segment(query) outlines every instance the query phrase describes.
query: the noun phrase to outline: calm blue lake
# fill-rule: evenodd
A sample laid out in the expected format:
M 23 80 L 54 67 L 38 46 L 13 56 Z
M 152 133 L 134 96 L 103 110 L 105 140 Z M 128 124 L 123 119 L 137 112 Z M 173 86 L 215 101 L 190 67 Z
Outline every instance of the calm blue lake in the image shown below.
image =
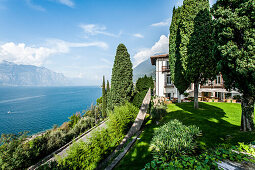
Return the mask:
M 17 133 L 23 131 L 30 131 L 30 135 L 36 133 L 52 128 L 53 124 L 61 125 L 63 122 L 68 121 L 68 117 L 77 112 L 88 109 L 92 103 L 96 104 L 96 99 L 101 96 L 101 88 L 97 87 L 0 87 L 0 134 L 5 133 Z

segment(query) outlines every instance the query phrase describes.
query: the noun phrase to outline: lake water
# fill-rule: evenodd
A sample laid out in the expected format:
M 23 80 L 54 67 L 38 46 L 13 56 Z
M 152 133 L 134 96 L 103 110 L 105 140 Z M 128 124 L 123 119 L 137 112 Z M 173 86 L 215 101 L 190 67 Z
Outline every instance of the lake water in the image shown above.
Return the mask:
M 16 133 L 24 131 L 30 131 L 29 135 L 36 133 L 52 128 L 54 124 L 60 125 L 64 122 L 69 120 L 68 118 L 75 112 L 84 110 L 88 109 L 92 103 L 96 104 L 96 99 L 100 97 L 102 92 L 101 88 L 97 87 L 0 87 L 0 134 L 5 133 Z

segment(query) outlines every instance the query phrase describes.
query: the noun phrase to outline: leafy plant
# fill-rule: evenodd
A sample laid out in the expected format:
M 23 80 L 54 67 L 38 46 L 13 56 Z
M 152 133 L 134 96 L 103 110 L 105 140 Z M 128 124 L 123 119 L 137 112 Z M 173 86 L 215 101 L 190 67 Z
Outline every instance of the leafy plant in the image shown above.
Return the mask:
M 161 104 L 156 106 L 152 105 L 150 111 L 151 120 L 152 119 L 154 121 L 160 120 L 167 112 L 166 110 L 167 108 L 165 105 Z
M 78 112 L 74 114 L 70 117 L 69 118 L 70 122 L 69 120 L 69 127 L 71 128 L 75 126 L 75 125 L 81 117 L 81 116 L 80 112 Z
M 153 137 L 151 142 L 151 146 L 153 150 L 154 157 L 158 157 L 165 156 L 168 158 L 172 158 L 179 155 L 189 153 L 193 151 L 196 145 L 194 139 L 197 136 L 201 133 L 198 127 L 194 126 L 195 125 L 190 126 L 186 126 L 184 125 L 179 121 L 175 119 L 175 120 L 170 121 L 156 130 Z

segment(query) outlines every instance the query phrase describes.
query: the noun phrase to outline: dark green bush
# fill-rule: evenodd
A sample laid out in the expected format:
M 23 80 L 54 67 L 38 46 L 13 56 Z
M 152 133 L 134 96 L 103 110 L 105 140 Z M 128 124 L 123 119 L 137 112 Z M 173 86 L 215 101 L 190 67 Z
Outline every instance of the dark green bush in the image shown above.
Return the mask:
M 146 75 L 143 77 L 138 79 L 136 83 L 136 91 L 141 92 L 145 90 L 146 91 L 148 91 L 149 88 L 153 89 L 154 87 L 154 83 L 152 77 L 147 77 Z
M 162 104 L 161 105 L 155 106 L 152 105 L 150 110 L 150 114 L 151 118 L 154 122 L 160 120 L 167 112 L 166 110 L 167 108 L 168 107 Z
M 151 142 L 151 146 L 153 149 L 153 153 L 155 157 L 157 157 L 166 156 L 170 158 L 181 154 L 185 154 L 189 153 L 193 151 L 196 145 L 194 141 L 194 138 L 199 134 L 200 134 L 199 128 L 193 125 L 191 126 L 187 126 L 183 125 L 180 121 L 176 120 L 172 120 L 167 123 L 159 128 L 159 129 L 155 130 L 155 132 Z
M 140 108 L 142 104 L 144 97 L 146 96 L 147 90 L 144 90 L 144 91 L 136 93 L 132 102 L 133 104 L 134 105 L 138 108 Z

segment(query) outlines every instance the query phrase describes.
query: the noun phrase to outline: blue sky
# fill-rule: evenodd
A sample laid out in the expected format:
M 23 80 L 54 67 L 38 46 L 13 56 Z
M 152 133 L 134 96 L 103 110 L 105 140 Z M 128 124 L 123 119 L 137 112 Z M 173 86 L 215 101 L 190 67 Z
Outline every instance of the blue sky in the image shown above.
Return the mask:
M 182 4 L 182 0 L 0 0 L 0 61 L 5 60 L 14 62 L 18 64 L 29 64 L 39 66 L 43 66 L 57 72 L 65 74 L 65 76 L 80 79 L 83 85 L 97 85 L 101 84 L 103 75 L 110 80 L 111 71 L 115 55 L 116 49 L 119 43 L 124 43 L 127 48 L 134 66 L 156 53 L 164 53 L 168 52 L 168 37 L 172 11 L 173 7 Z

